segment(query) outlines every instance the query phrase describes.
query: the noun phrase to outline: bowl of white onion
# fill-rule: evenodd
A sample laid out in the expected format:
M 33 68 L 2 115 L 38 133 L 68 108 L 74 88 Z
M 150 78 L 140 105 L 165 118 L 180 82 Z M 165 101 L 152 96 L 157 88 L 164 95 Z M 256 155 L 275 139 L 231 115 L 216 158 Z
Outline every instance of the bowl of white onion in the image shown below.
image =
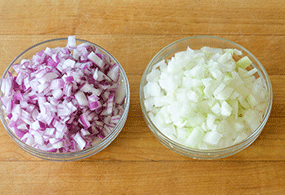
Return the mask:
M 265 69 L 255 56 L 243 47 L 229 40 L 212 36 L 194 36 L 179 40 L 170 44 L 157 53 L 148 64 L 142 76 L 140 87 L 140 101 L 143 114 L 148 127 L 157 139 L 167 147 L 176 152 L 185 156 L 200 159 L 213 159 L 226 157 L 234 154 L 244 149 L 254 142 L 262 131 L 270 115 L 273 98 L 271 82 Z
M 119 62 L 107 51 L 101 47 L 88 41 L 77 39 L 73 35 L 69 37 L 49 40 L 39 43 L 27 49 L 17 56 L 8 66 L 3 74 L 0 82 L 1 90 L 0 115 L 2 123 L 8 133 L 23 150 L 39 158 L 56 161 L 72 161 L 88 157 L 103 150 L 115 139 L 122 129 L 127 119 L 130 101 L 130 91 L 127 76 Z

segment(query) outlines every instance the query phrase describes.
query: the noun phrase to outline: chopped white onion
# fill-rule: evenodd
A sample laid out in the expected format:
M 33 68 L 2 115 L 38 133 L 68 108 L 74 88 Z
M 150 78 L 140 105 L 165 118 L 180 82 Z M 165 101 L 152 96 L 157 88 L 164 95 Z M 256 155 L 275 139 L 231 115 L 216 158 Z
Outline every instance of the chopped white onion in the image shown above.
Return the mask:
M 242 55 L 241 51 L 234 49 L 225 49 L 204 47 L 199 50 L 193 50 L 188 47 L 186 51 L 177 52 L 170 60 L 163 60 L 154 65 L 151 71 L 146 76 L 146 84 L 143 89 L 144 95 L 144 104 L 149 116 L 156 126 L 168 137 L 180 143 L 194 148 L 207 149 L 223 148 L 239 142 L 246 138 L 259 126 L 268 103 L 266 99 L 268 95 L 261 77 L 257 78 L 258 74 L 257 69 L 253 67 L 250 59 L 246 56 L 235 62 L 233 55 Z

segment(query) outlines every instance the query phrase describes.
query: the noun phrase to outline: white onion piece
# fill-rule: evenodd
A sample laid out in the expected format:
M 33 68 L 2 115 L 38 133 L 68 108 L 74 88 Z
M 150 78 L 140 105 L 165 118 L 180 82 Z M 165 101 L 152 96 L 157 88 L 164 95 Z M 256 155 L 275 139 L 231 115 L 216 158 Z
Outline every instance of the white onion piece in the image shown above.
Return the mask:
M 154 65 L 152 69 L 146 77 L 147 82 L 143 89 L 144 91 L 144 104 L 149 116 L 156 126 L 168 137 L 180 143 L 194 148 L 207 149 L 223 148 L 239 142 L 247 137 L 259 126 L 268 103 L 266 99 L 268 95 L 261 77 L 257 78 L 255 76 L 258 72 L 256 68 L 251 68 L 252 63 L 248 57 L 244 57 L 236 62 L 233 58 L 233 55 L 242 55 L 242 52 L 235 49 L 224 49 L 204 47 L 199 50 L 193 50 L 188 47 L 186 51 L 177 52 L 169 61 L 163 60 Z

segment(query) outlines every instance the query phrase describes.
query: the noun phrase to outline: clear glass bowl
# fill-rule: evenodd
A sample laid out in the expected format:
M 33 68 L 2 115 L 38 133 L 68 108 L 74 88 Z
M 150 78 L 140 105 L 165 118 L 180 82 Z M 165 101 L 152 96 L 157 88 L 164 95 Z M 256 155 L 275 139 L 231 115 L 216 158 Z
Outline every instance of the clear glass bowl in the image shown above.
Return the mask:
M 147 66 L 143 74 L 140 85 L 140 102 L 142 110 L 146 123 L 151 131 L 158 140 L 164 145 L 170 149 L 180 154 L 185 156 L 190 157 L 197 159 L 214 159 L 226 157 L 234 154 L 246 148 L 255 141 L 262 131 L 269 117 L 272 108 L 273 96 L 271 83 L 268 75 L 266 71 L 262 65 L 255 56 L 246 49 L 238 44 L 228 40 L 222 38 L 211 36 L 193 36 L 176 41 L 172 43 L 165 47 L 154 56 Z M 143 88 L 146 84 L 146 77 L 147 75 L 155 64 L 163 59 L 169 59 L 174 56 L 174 54 L 180 51 L 185 51 L 188 46 L 192 49 L 200 49 L 204 46 L 219 48 L 235 48 L 243 52 L 243 56 L 248 56 L 253 63 L 253 66 L 258 69 L 259 76 L 263 78 L 266 89 L 269 95 L 268 98 L 268 104 L 262 121 L 258 128 L 249 136 L 241 142 L 226 148 L 218 149 L 194 149 L 181 144 L 174 141 L 170 139 L 161 132 L 154 124 L 151 120 L 147 113 L 143 102 L 144 100 L 144 93 Z
M 109 56 L 112 61 L 119 64 L 122 77 L 122 81 L 124 85 L 126 92 L 126 96 L 124 104 L 124 110 L 120 120 L 119 121 L 110 134 L 103 139 L 96 145 L 80 151 L 67 153 L 56 153 L 46 152 L 35 148 L 28 145 L 20 140 L 9 127 L 8 124 L 5 113 L 2 108 L 2 103 L 0 100 L 0 117 L 3 125 L 8 133 L 17 144 L 21 148 L 32 155 L 42 159 L 56 161 L 73 161 L 85 158 L 95 154 L 101 151 L 109 145 L 118 135 L 121 131 L 126 121 L 129 109 L 130 99 L 130 89 L 127 76 L 125 72 L 119 62 L 107 51 L 101 47 L 91 42 L 79 39 L 76 40 L 77 45 L 83 43 L 87 42 L 91 44 L 97 48 L 103 53 Z M 45 50 L 46 47 L 52 48 L 59 47 L 65 47 L 67 43 L 67 38 L 60 38 L 56 39 L 53 39 L 38 43 L 27 49 L 20 54 L 10 63 L 1 77 L 0 86 L 2 85 L 2 78 L 6 78 L 9 70 L 13 75 L 16 74 L 12 67 L 12 65 L 16 63 L 20 63 L 22 59 L 31 59 L 33 55 L 42 50 Z M 1 97 L 4 95 L 1 91 Z

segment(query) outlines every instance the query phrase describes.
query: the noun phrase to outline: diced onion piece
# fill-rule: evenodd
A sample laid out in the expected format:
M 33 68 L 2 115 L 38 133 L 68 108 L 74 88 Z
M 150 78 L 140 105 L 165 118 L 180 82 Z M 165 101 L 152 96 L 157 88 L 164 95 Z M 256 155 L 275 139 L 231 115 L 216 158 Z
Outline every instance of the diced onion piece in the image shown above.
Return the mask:
M 86 147 L 86 142 L 81 136 L 79 132 L 74 136 L 74 140 L 77 142 L 79 149 L 80 150 L 84 149 L 85 145 Z
M 55 89 L 52 91 L 53 98 L 54 97 L 56 99 L 58 99 L 62 97 L 63 91 L 59 88 Z
M 78 101 L 79 105 L 83 106 L 87 106 L 88 105 L 88 101 L 85 95 L 82 91 L 78 91 L 75 95 L 76 100 Z
M 211 132 L 206 133 L 204 137 L 203 136 L 203 141 L 208 144 L 213 145 L 217 145 L 220 140 L 222 136 L 223 135 L 219 133 L 214 131 L 209 131 Z
M 88 55 L 88 59 L 89 59 L 95 63 L 99 68 L 103 69 L 104 63 L 104 61 L 100 58 L 93 52 L 92 52 Z
M 237 67 L 239 67 L 243 69 L 247 68 L 248 66 L 252 64 L 252 61 L 246 56 L 244 56 L 244 57 L 237 61 L 236 63 Z
M 187 97 L 190 101 L 197 102 L 198 102 L 199 98 L 199 97 L 195 91 L 190 91 L 187 93 Z
M 188 137 L 186 141 L 187 145 L 192 146 L 190 147 L 194 147 L 194 146 L 199 144 L 200 143 L 202 139 L 204 134 L 202 129 L 199 127 L 195 127 Z
M 222 101 L 221 106 L 221 115 L 224 116 L 230 116 L 232 111 L 232 107 L 225 101 Z
M 76 48 L 76 39 L 74 35 L 73 36 L 69 36 L 68 39 L 67 48 L 71 48 L 72 49 Z
M 119 78 L 119 76 L 120 70 L 118 65 L 116 64 L 114 65 L 113 66 L 108 72 L 107 75 L 108 76 L 115 82 L 117 82 Z
M 217 103 L 212 107 L 212 111 L 217 115 L 219 115 L 221 112 L 221 105 L 220 107 L 219 103 Z
M 250 128 L 250 129 L 252 132 L 255 131 L 260 124 L 262 120 L 262 114 L 258 111 L 250 109 L 248 110 L 246 110 L 243 118 L 244 118 L 245 121 Z

